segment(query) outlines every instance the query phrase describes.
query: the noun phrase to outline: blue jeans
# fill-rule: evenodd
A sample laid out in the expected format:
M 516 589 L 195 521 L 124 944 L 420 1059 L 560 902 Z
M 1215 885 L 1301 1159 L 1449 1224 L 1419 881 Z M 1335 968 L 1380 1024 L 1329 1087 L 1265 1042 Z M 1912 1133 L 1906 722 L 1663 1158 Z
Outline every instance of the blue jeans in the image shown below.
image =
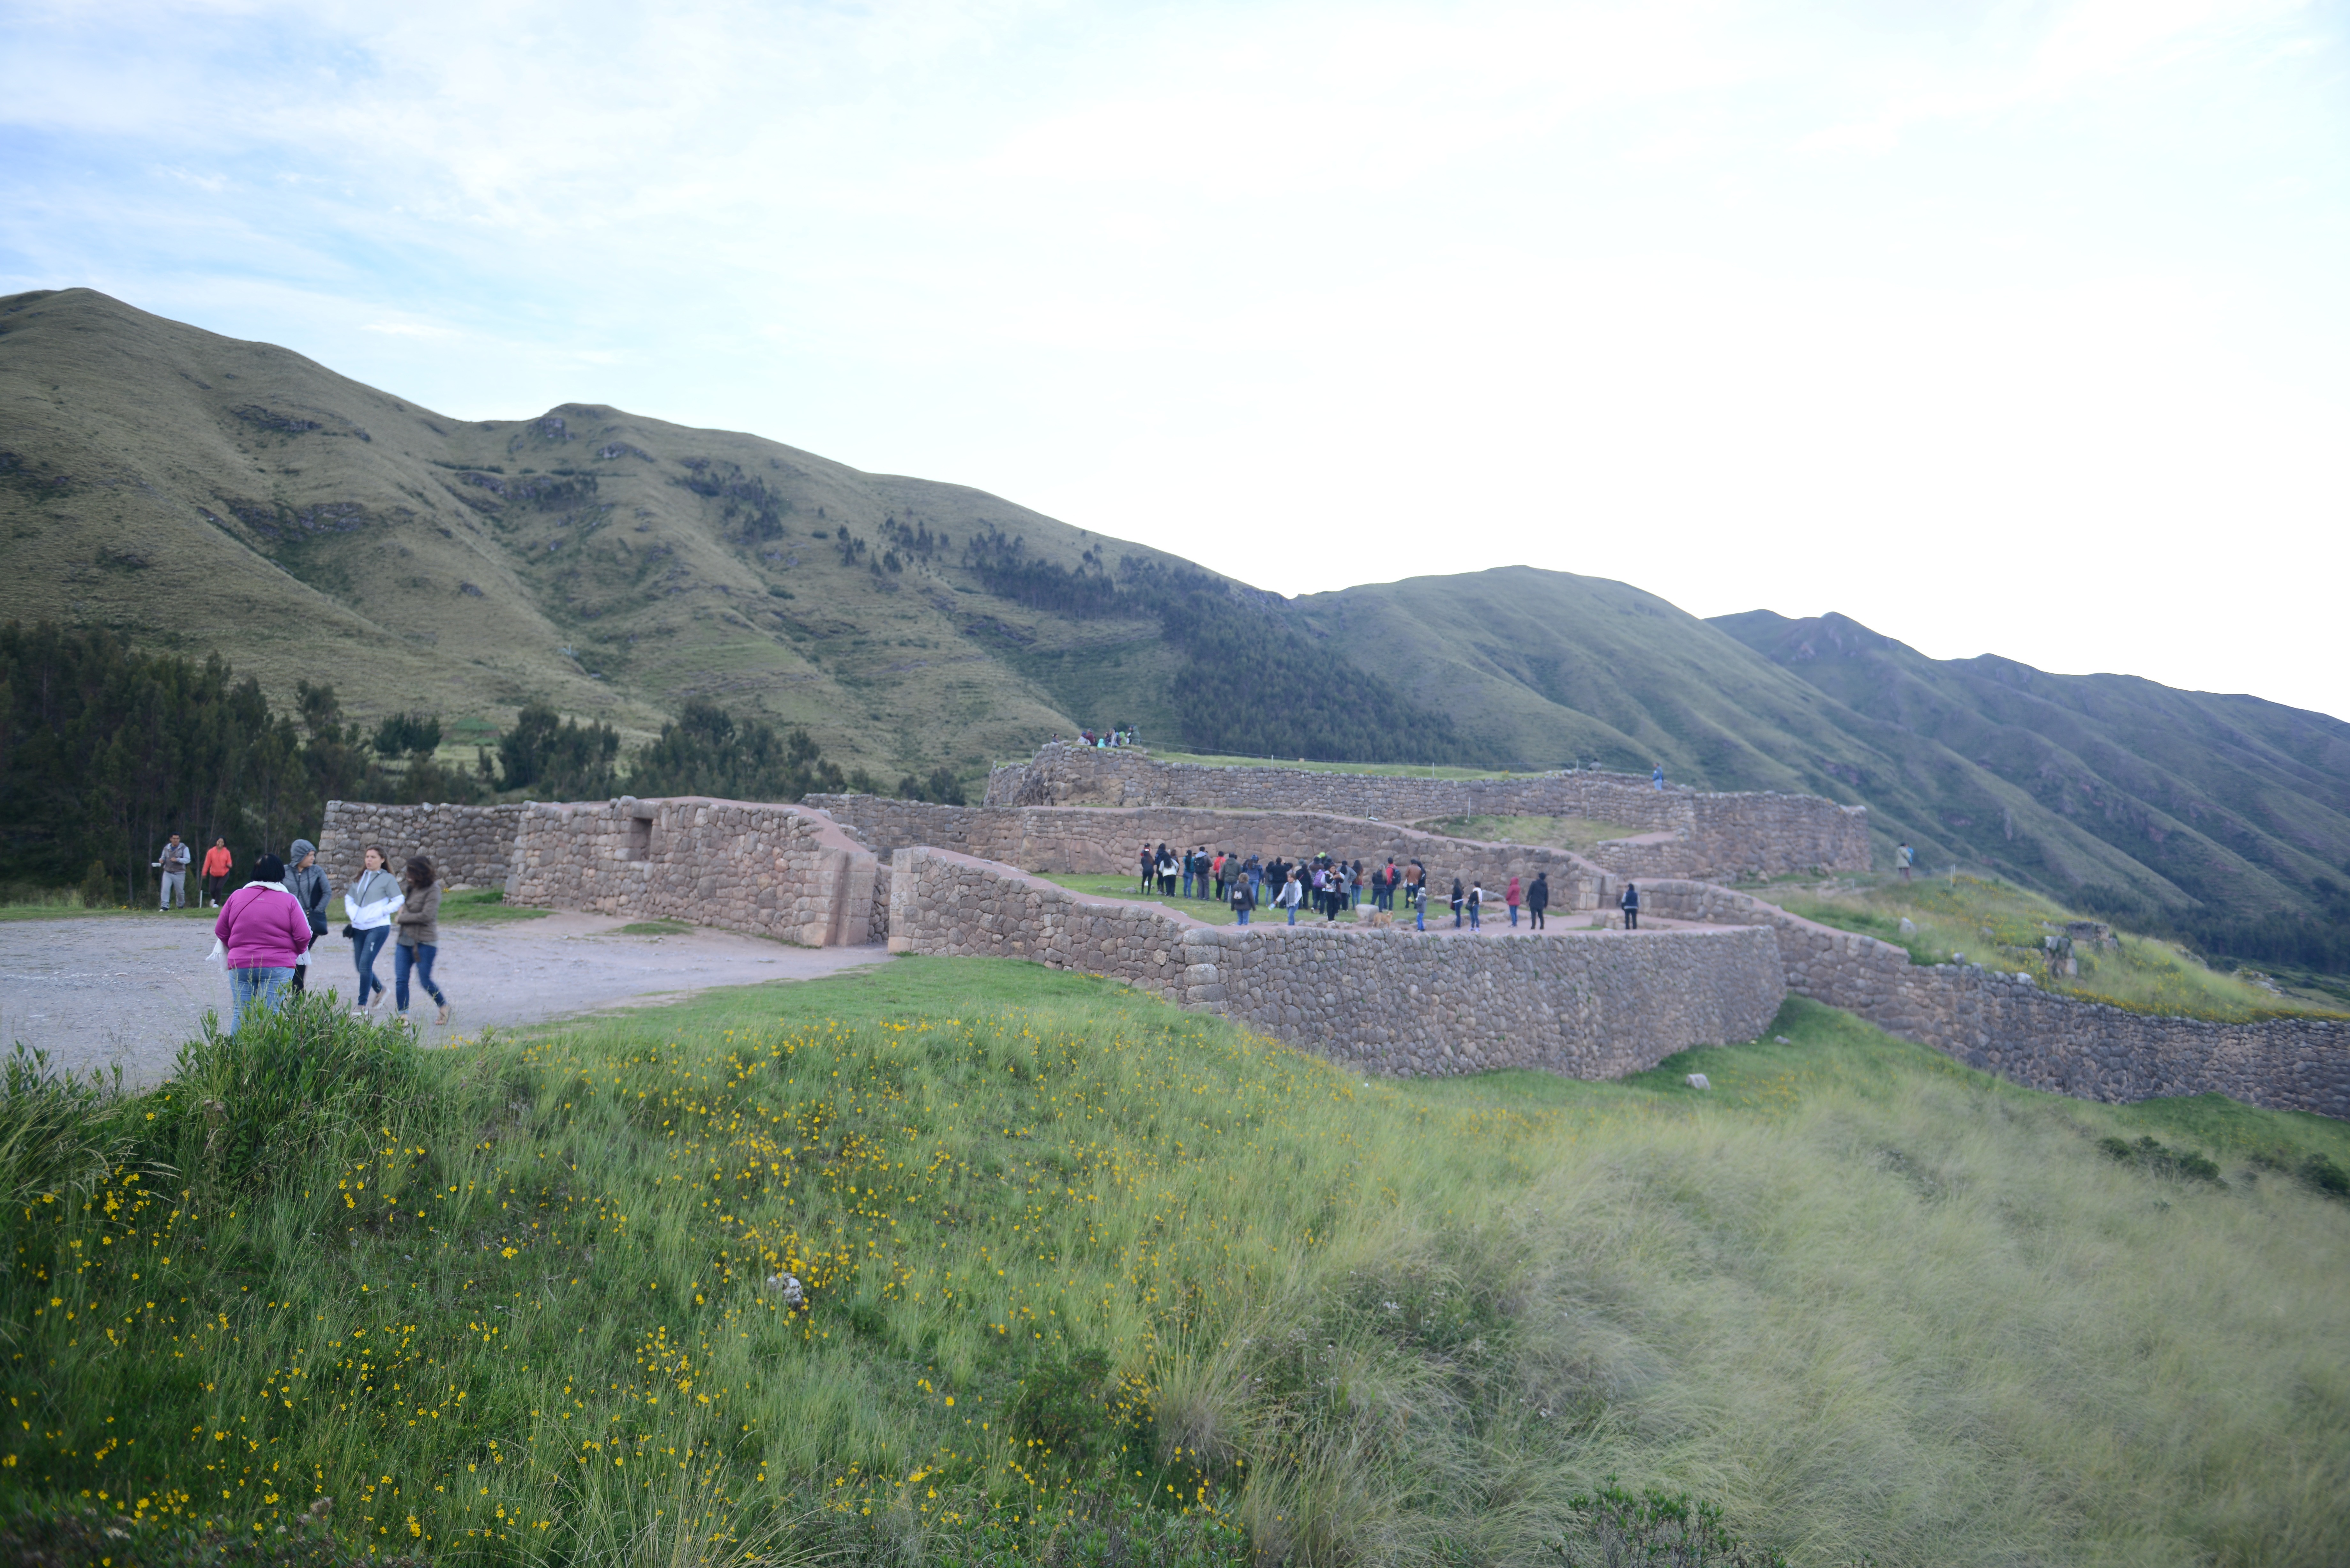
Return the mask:
M 439 1005 L 447 1006 L 446 998 L 432 980 L 432 967 L 437 953 L 437 945 L 418 943 L 413 946 L 400 945 L 396 952 L 394 997 L 397 1009 L 403 1015 L 409 1007 L 411 971 L 414 969 L 420 987 Z
M 1517 904 L 1513 903 L 1508 905 L 1509 914 L 1509 923 L 1513 928 L 1517 926 L 1519 908 Z
M 1287 923 L 1293 927 L 1296 922 L 1296 904 L 1287 905 Z
M 1423 902 L 1415 905 L 1416 913 L 1415 918 L 1416 928 L 1423 932 L 1426 929 L 1425 920 L 1425 906 Z
M 1474 903 L 1468 906 L 1469 926 L 1471 929 L 1481 929 L 1481 917 L 1482 906 Z
M 374 972 L 372 966 L 379 952 L 390 934 L 390 927 L 359 930 L 353 940 L 354 954 L 359 982 L 358 1005 L 366 1006 L 373 995 L 381 993 L 387 989 Z
M 276 1010 L 294 974 L 292 967 L 249 967 L 228 969 L 233 1007 L 228 1033 L 234 1034 L 240 1022 L 250 1011 L 269 1012 Z
M 1187 870 L 1183 875 L 1182 880 L 1181 896 L 1188 899 L 1193 896 L 1193 875 Z
M 1242 907 L 1237 913 L 1237 924 L 1242 927 L 1247 927 L 1250 922 L 1250 909 Z

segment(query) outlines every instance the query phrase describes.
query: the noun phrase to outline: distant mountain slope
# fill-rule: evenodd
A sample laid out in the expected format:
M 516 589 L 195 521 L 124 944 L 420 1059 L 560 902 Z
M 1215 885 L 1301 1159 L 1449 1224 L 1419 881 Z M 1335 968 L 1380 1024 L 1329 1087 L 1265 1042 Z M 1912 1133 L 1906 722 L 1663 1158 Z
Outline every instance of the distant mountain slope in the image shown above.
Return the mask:
M 1659 760 L 1674 778 L 1718 788 L 1798 789 L 1869 805 L 1883 849 L 1906 837 L 1927 863 L 1981 865 L 2064 897 L 2098 898 L 2112 906 L 2314 910 L 2325 901 L 2314 883 L 2350 857 L 2340 801 L 2350 789 L 2350 753 L 2339 722 L 2244 700 L 2198 698 L 2139 680 L 2125 683 L 2144 695 L 2125 709 L 2102 697 L 2112 716 L 2093 753 L 2108 771 L 2070 763 L 2071 794 L 2049 787 L 2049 769 L 2085 721 L 2064 704 L 2017 698 L 1981 710 L 1876 693 L 1884 678 L 1854 666 L 1850 680 L 1816 674 L 1827 661 L 1779 662 L 1731 633 L 1764 624 L 1744 617 L 1712 625 L 1624 583 L 1516 567 L 1357 587 L 1293 600 L 1291 615 L 1426 704 L 1451 712 L 1463 732 L 1530 763 L 1590 758 L 1638 771 Z M 2231 714 L 2241 740 L 2222 742 Z M 1983 716 L 2006 713 L 2004 733 Z
M 860 472 L 750 435 L 681 428 L 592 405 L 565 405 L 536 420 L 461 422 L 354 382 L 280 348 L 224 338 L 79 289 L 0 298 L 0 505 L 12 569 L 0 579 L 0 618 L 107 625 L 150 647 L 220 651 L 285 702 L 297 677 L 331 680 L 358 715 L 418 707 L 497 726 L 532 697 L 645 733 L 696 694 L 808 727 L 844 764 L 980 766 L 1084 723 L 1135 722 L 1166 735 L 1172 659 L 1149 618 L 1073 622 L 993 598 L 956 564 L 967 539 L 990 527 L 1023 537 L 1030 557 L 1076 566 L 1088 548 L 1173 563 L 1145 547 L 1100 539 L 974 489 Z
M 2030 794 L 2038 807 L 2151 868 L 2195 898 L 2222 909 L 2258 909 L 2302 901 L 2319 878 L 2339 879 L 2350 857 L 2350 723 L 2248 696 L 2181 691 L 2130 676 L 2055 676 L 1995 655 L 1940 662 L 1839 614 L 1797 621 L 1763 610 L 1716 618 L 1712 624 L 1852 711 L 1936 742 Z
M 1881 851 L 1908 837 L 1931 864 L 1984 865 L 2064 897 L 2117 908 L 2323 913 L 2350 854 L 2350 725 L 2251 699 L 2179 692 L 2125 677 L 2055 678 L 1996 658 L 1939 664 L 1839 617 L 1794 623 L 1763 611 L 1709 624 L 1627 584 L 1522 567 L 1351 588 L 1284 602 L 1165 553 L 1094 535 L 970 488 L 862 472 L 753 435 L 677 427 L 598 405 L 564 404 L 534 420 L 460 422 L 344 378 L 281 348 L 228 339 L 78 288 L 0 297 L 0 618 L 111 628 L 145 648 L 221 652 L 287 706 L 297 677 L 333 681 L 355 717 L 416 708 L 444 714 L 459 740 L 486 738 L 534 698 L 646 737 L 693 696 L 812 730 L 831 758 L 886 774 L 1023 756 L 1048 734 L 1121 722 L 1205 749 L 1376 761 L 1452 759 L 1537 767 L 1590 759 L 1710 787 L 1797 789 L 1869 805 Z

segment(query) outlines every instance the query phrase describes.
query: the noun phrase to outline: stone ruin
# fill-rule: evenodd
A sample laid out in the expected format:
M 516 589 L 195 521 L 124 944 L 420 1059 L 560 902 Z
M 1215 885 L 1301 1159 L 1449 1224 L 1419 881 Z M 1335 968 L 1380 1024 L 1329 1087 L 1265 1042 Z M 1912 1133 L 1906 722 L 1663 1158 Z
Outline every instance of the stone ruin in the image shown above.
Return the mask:
M 1365 1073 L 1432 1076 L 1519 1065 L 1580 1077 L 1619 1077 L 1688 1047 L 1757 1039 L 1788 993 L 1814 998 L 1989 1072 L 2041 1088 L 2113 1102 L 2213 1091 L 2261 1105 L 2350 1116 L 2350 1024 L 2302 1017 L 2234 1025 L 2156 1017 L 2040 991 L 2025 980 L 1962 964 L 1915 966 L 1902 948 L 1811 923 L 1722 885 L 1738 875 L 1868 866 L 1866 810 L 1805 796 L 1659 791 L 1607 775 L 1563 774 L 1504 780 L 1434 780 L 1159 763 L 1139 753 L 1046 746 L 1029 765 L 997 771 L 983 806 L 951 807 L 849 794 L 778 805 L 685 797 L 472 808 L 329 804 L 319 854 L 338 886 L 355 874 L 365 845 L 432 855 L 452 883 L 502 886 L 514 902 L 630 918 L 669 918 L 812 946 L 869 945 L 890 953 L 1008 957 L 1101 975 L 1211 1012 Z M 1482 934 L 1262 920 L 1246 929 L 1209 925 L 1169 905 L 1075 894 L 1037 874 L 1131 872 L 1138 845 L 1164 843 L 1274 854 L 1423 862 L 1436 886 L 1549 874 L 1555 916 L 1544 933 L 1489 923 Z M 1593 855 L 1420 833 L 1407 821 L 1478 815 L 1576 815 L 1661 827 Z M 1656 930 L 1593 929 L 1633 875 Z

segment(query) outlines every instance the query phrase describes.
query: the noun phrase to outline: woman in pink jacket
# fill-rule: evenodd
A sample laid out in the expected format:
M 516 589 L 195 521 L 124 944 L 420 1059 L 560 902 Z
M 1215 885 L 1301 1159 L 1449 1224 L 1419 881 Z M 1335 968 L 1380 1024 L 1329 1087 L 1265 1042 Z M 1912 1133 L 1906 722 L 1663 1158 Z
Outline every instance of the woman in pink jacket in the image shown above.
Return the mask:
M 234 1005 L 229 1031 L 232 1034 L 250 1009 L 274 1010 L 312 940 L 309 921 L 299 902 L 284 885 L 285 865 L 278 857 L 264 854 L 255 865 L 255 880 L 227 898 L 215 922 L 215 937 L 224 950 Z

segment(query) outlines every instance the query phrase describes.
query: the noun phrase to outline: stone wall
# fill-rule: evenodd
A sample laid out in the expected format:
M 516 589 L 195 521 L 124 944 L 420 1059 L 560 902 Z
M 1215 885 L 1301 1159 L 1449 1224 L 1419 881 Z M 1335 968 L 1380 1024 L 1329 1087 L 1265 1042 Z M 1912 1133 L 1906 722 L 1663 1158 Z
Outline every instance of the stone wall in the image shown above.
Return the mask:
M 2213 1092 L 2253 1105 L 2350 1117 L 2350 1023 L 2289 1017 L 2233 1024 L 2144 1013 L 2045 991 L 2025 979 L 1969 964 L 1918 965 L 1897 945 L 1814 924 L 1735 891 L 1696 881 L 1654 881 L 1642 884 L 1643 912 L 1668 918 L 1769 925 L 1777 934 L 1789 991 L 1853 1012 L 1887 1032 L 1937 1048 L 1963 1063 L 2034 1088 L 2115 1103 Z
M 1752 1040 L 1767 1026 L 1785 995 L 1774 933 L 1759 926 L 1718 930 L 1440 937 L 1399 929 L 1277 925 L 1214 928 L 1159 906 L 1080 896 L 1000 864 L 919 846 L 897 850 L 892 858 L 889 920 L 891 951 L 1016 958 L 1117 979 L 1188 1007 L 1217 1011 L 1259 1031 L 1364 1071 L 1393 1075 L 1443 1075 L 1522 1066 L 1582 1078 L 1618 1077 L 1691 1045 Z
M 1391 823 L 1307 812 L 1223 812 L 1185 807 L 954 807 L 869 795 L 811 795 L 802 804 L 820 808 L 884 856 L 902 847 L 933 846 L 1041 873 L 1134 874 L 1140 846 L 1163 842 L 1179 850 L 1195 846 L 1295 858 L 1325 853 L 1373 868 L 1391 857 L 1400 865 L 1420 859 L 1440 892 L 1457 876 L 1466 884 L 1480 880 L 1497 900 L 1513 874 L 1528 886 L 1538 872 L 1548 873 L 1554 908 L 1590 910 L 1612 900 L 1617 884 L 1605 871 L 1570 852 L 1536 846 L 1484 843 L 1422 833 Z
M 879 893 L 879 865 L 873 854 L 824 814 L 803 807 L 683 797 L 641 800 L 625 797 L 608 803 L 529 805 L 522 810 L 506 896 L 516 903 L 623 917 L 668 918 L 816 946 L 858 945 L 886 936 L 887 898 Z
M 409 857 L 421 853 L 430 858 L 446 885 L 465 888 L 497 887 L 506 882 L 523 806 L 400 805 L 330 801 L 327 805 L 318 847 L 318 860 L 338 892 L 360 873 L 367 846 L 382 846 L 390 858 L 395 875 Z
M 1710 794 L 1677 787 L 1659 791 L 1634 776 L 1576 771 L 1494 779 L 1440 779 L 1263 766 L 1219 766 L 1160 762 L 1135 748 L 1100 749 L 1064 742 L 1044 746 L 1030 763 L 993 771 L 984 801 L 988 805 L 1178 806 L 1225 810 L 1308 811 L 1392 822 L 1480 815 L 1571 816 L 1620 824 L 1638 831 L 1639 840 L 1598 846 L 1588 857 L 1597 865 L 1639 876 L 1665 874 L 1708 877 L 1813 870 L 1863 870 L 1871 865 L 1866 810 L 1808 795 L 1760 792 Z

